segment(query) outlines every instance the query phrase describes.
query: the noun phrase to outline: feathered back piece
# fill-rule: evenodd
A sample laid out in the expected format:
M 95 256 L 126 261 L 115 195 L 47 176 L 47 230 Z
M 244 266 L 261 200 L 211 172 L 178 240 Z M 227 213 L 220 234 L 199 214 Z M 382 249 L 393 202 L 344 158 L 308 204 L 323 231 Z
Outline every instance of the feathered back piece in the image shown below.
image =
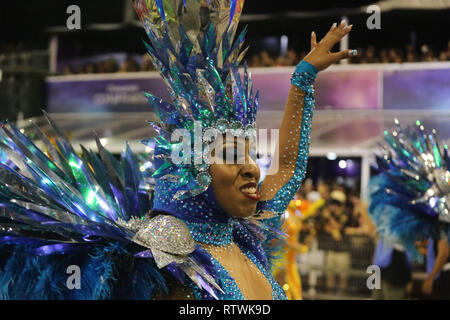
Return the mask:
M 120 269 L 122 263 L 119 259 L 125 257 L 131 264 L 127 274 L 142 278 L 148 272 L 161 280 L 146 279 L 148 288 L 143 288 L 134 280 L 127 283 L 137 290 L 143 289 L 143 295 L 150 299 L 156 285 L 165 286 L 160 269 L 166 270 L 183 283 L 186 275 L 196 284 L 216 297 L 214 289 L 221 290 L 207 271 L 208 263 L 203 263 L 200 268 L 202 256 L 196 250 L 195 244 L 185 224 L 173 217 L 159 216 L 152 219 L 148 215 L 151 207 L 147 181 L 142 175 L 135 155 L 128 146 L 121 159 L 117 159 L 104 148 L 97 137 L 98 154 L 81 146 L 82 154 L 78 155 L 64 134 L 56 127 L 51 119 L 46 115 L 52 129 L 50 136 L 45 135 L 35 124 L 33 135 L 39 138 L 47 152 L 42 151 L 33 141 L 12 124 L 0 123 L 0 150 L 6 154 L 7 161 L 0 162 L 0 249 L 10 248 L 12 255 L 0 273 L 0 298 L 13 296 L 27 299 L 39 297 L 40 291 L 45 294 L 54 294 L 58 290 L 49 287 L 39 290 L 36 281 L 54 281 L 48 274 L 56 266 L 53 262 L 75 253 L 75 258 L 89 257 L 84 263 L 89 266 L 98 264 L 83 281 L 98 283 L 99 290 L 108 291 L 101 298 L 115 298 L 114 293 L 110 292 L 107 282 L 117 280 L 117 272 L 106 271 L 111 268 Z M 28 288 L 33 291 L 21 292 L 12 286 L 19 276 L 16 265 L 28 270 L 34 277 Z M 79 292 L 90 298 L 100 298 L 96 292 L 91 292 L 90 287 Z M 78 298 L 65 289 L 65 294 L 61 293 L 60 298 Z M 46 269 L 42 276 L 32 272 Z M 133 297 L 134 293 L 124 290 L 123 294 Z M 59 257 L 50 263 L 50 257 Z M 25 267 L 30 262 L 34 267 Z
M 146 92 L 146 97 L 160 121 L 151 125 L 160 136 L 143 142 L 155 149 L 154 158 L 155 178 L 173 181 L 177 187 L 173 195 L 175 199 L 189 198 L 206 191 L 211 181 L 208 171 L 209 165 L 202 156 L 202 151 L 206 149 L 205 140 L 200 153 L 194 154 L 192 147 L 190 154 L 183 154 L 183 159 L 192 159 L 191 163 L 175 164 L 171 158 L 172 152 L 179 144 L 171 142 L 171 135 L 175 129 L 187 129 L 194 139 L 194 124 L 201 125 L 203 129 L 214 128 L 223 133 L 228 129 L 254 130 L 258 101 L 258 93 L 254 94 L 250 76 L 245 65 L 244 78 L 239 75 L 238 67 L 244 56 L 246 50 L 242 51 L 246 29 L 234 40 L 244 0 L 191 0 L 187 2 L 179 0 L 134 0 L 135 8 L 150 40 L 147 48 L 152 61 L 166 83 L 172 99 L 169 103 Z
M 46 135 L 34 124 L 34 136 L 37 136 L 47 150 L 46 154 L 17 128 L 12 123 L 0 125 L 0 149 L 6 154 L 8 161 L 0 164 L 0 227 L 10 235 L 26 236 L 29 230 L 39 230 L 51 232 L 55 238 L 48 238 L 50 242 L 57 239 L 67 241 L 66 249 L 70 249 L 99 237 L 124 240 L 133 238 L 133 234 L 119 226 L 117 221 L 128 221 L 132 218 L 142 218 L 152 207 L 144 186 L 145 182 L 139 170 L 136 157 L 128 146 L 120 161 L 107 151 L 97 137 L 97 144 L 99 155 L 82 147 L 82 156 L 77 154 L 64 134 L 54 125 L 52 120 L 47 117 L 53 131 L 50 137 Z
M 447 145 L 440 145 L 434 129 L 431 134 L 426 134 L 420 121 L 416 121 L 416 127 L 409 127 L 403 130 L 396 119 L 396 128 L 391 132 L 385 131 L 385 142 L 382 155 L 376 157 L 378 175 L 372 178 L 369 186 L 371 201 L 369 212 L 377 226 L 379 232 L 385 239 L 402 244 L 417 259 L 422 259 L 415 247 L 415 242 L 438 236 L 440 226 L 450 223 L 450 161 Z

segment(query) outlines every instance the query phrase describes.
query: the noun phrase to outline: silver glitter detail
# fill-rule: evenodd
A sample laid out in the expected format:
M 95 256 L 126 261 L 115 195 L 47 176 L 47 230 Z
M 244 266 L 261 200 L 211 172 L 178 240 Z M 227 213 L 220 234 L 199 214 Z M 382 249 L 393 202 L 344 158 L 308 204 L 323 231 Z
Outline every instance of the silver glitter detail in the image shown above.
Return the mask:
M 181 264 L 185 262 L 187 258 L 187 256 L 179 256 L 168 253 L 165 252 L 154 248 L 151 249 L 151 251 L 158 268 L 162 268 L 165 267 L 171 263 L 174 262 L 178 264 Z
M 119 225 L 132 231 L 136 233 L 140 228 L 144 226 L 144 225 L 148 220 L 135 217 L 133 217 L 128 220 L 129 221 L 124 221 L 124 220 L 120 218 L 115 222 Z
M 159 268 L 161 268 L 173 262 L 182 263 L 186 261 L 188 255 L 195 250 L 195 244 L 190 234 L 188 227 L 180 220 L 172 216 L 159 215 L 146 222 L 138 231 L 133 239 L 137 243 L 145 247 L 150 249 Z

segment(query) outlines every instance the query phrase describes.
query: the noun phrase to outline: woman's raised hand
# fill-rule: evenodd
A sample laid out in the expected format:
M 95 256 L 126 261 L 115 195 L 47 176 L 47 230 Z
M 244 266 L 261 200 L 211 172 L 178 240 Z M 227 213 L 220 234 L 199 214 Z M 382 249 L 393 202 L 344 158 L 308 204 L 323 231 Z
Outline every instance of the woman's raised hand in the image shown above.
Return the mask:
M 338 27 L 336 23 L 334 23 L 329 31 L 323 39 L 318 43 L 314 30 L 311 35 L 311 50 L 307 56 L 303 60 L 308 62 L 314 66 L 320 71 L 321 71 L 327 68 L 331 65 L 341 60 L 357 54 L 357 50 L 344 50 L 336 53 L 332 53 L 331 50 L 341 39 L 351 32 L 353 25 L 347 26 L 345 21 L 342 21 Z

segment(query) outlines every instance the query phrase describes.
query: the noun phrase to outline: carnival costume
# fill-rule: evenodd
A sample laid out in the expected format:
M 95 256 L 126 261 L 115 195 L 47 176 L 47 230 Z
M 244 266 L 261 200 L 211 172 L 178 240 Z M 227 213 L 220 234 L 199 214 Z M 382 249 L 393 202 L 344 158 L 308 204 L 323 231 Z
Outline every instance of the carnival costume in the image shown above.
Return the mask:
M 7 155 L 9 163 L 0 165 L 0 297 L 4 299 L 150 299 L 171 294 L 177 287 L 188 288 L 183 298 L 208 299 L 248 299 L 245 283 L 237 283 L 222 260 L 217 259 L 222 251 L 238 255 L 270 288 L 272 299 L 285 299 L 284 292 L 271 275 L 275 247 L 272 240 L 280 234 L 281 216 L 298 188 L 305 174 L 309 144 L 309 136 L 314 104 L 313 87 L 317 69 L 303 60 L 294 72 L 281 132 L 290 138 L 280 142 L 280 169 L 277 175 L 267 177 L 259 186 L 262 197 L 253 216 L 247 219 L 232 218 L 218 204 L 211 186 L 208 161 L 198 152 L 180 150 L 181 158 L 194 160 L 175 163 L 171 157 L 172 151 L 180 146 L 170 139 L 175 129 L 186 129 L 193 138 L 211 128 L 221 134 L 230 131 L 251 136 L 254 131 L 258 98 L 245 65 L 243 79 L 237 69 L 244 56 L 243 46 L 245 30 L 234 40 L 239 18 L 243 7 L 243 0 L 134 0 L 134 6 L 150 40 L 147 48 L 152 61 L 166 83 L 172 99 L 169 103 L 146 92 L 149 104 L 160 120 L 151 124 L 158 136 L 143 142 L 153 149 L 154 185 L 150 186 L 140 172 L 135 156 L 128 146 L 119 162 L 97 140 L 98 154 L 82 148 L 82 155 L 78 155 L 62 132 L 47 118 L 54 130 L 54 144 L 36 127 L 36 133 L 48 152 L 41 150 L 12 124 L 2 126 L 0 146 Z M 80 266 L 81 284 L 79 289 L 68 289 L 66 268 L 71 265 Z M 208 147 L 208 140 L 196 145 L 202 155 Z M 154 188 L 154 200 L 152 205 L 148 193 L 149 188 Z
M 426 134 L 423 126 L 418 120 L 415 127 L 402 128 L 396 119 L 396 127 L 392 132 L 384 131 L 386 144 L 382 145 L 384 153 L 376 156 L 378 174 L 371 179 L 369 186 L 370 200 L 369 213 L 377 226 L 377 231 L 384 241 L 390 245 L 401 244 L 415 260 L 422 261 L 424 256 L 415 248 L 416 241 L 423 241 L 430 238 L 437 239 L 444 230 L 449 238 L 448 227 L 450 220 L 450 161 L 447 145 L 440 145 L 434 129 L 431 134 Z

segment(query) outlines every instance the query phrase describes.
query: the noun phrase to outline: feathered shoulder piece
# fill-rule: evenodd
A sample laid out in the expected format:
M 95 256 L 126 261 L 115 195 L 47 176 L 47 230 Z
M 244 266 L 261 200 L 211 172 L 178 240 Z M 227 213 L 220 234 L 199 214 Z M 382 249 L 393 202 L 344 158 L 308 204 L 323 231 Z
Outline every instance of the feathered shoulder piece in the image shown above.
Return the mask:
M 369 212 L 377 225 L 379 233 L 387 240 L 403 244 L 414 257 L 421 259 L 420 255 L 415 247 L 415 242 L 438 236 L 441 227 L 450 223 L 450 161 L 447 144 L 440 144 L 434 129 L 430 134 L 426 134 L 423 126 L 418 120 L 415 127 L 401 128 L 396 119 L 396 127 L 392 132 L 384 131 L 385 143 L 381 146 L 382 154 L 376 156 L 376 169 L 379 173 L 372 178 L 369 186 L 370 192 L 370 202 Z
M 25 299 L 44 298 L 82 298 L 86 299 L 117 298 L 119 289 L 127 298 L 150 298 L 159 289 L 166 288 L 169 281 L 177 279 L 184 283 L 186 275 L 196 284 L 215 296 L 215 291 L 220 289 L 206 270 L 207 264 L 201 263 L 196 247 L 187 227 L 182 221 L 170 216 L 149 217 L 150 199 L 146 182 L 139 169 L 136 157 L 128 146 L 119 161 L 103 147 L 97 137 L 98 154 L 82 147 L 82 154 L 78 155 L 63 133 L 56 127 L 51 119 L 46 117 L 54 131 L 47 136 L 35 125 L 33 134 L 43 143 L 44 152 L 12 124 L 2 124 L 0 131 L 0 148 L 7 158 L 0 164 L 0 252 L 0 297 Z M 59 282 L 54 279 L 67 277 L 64 270 L 71 264 L 79 266 L 81 270 L 82 290 L 72 292 L 65 286 L 66 280 Z M 129 279 L 121 285 L 116 284 L 121 277 Z M 20 284 L 27 286 L 28 290 L 19 290 Z M 112 287 L 120 288 L 113 292 Z

